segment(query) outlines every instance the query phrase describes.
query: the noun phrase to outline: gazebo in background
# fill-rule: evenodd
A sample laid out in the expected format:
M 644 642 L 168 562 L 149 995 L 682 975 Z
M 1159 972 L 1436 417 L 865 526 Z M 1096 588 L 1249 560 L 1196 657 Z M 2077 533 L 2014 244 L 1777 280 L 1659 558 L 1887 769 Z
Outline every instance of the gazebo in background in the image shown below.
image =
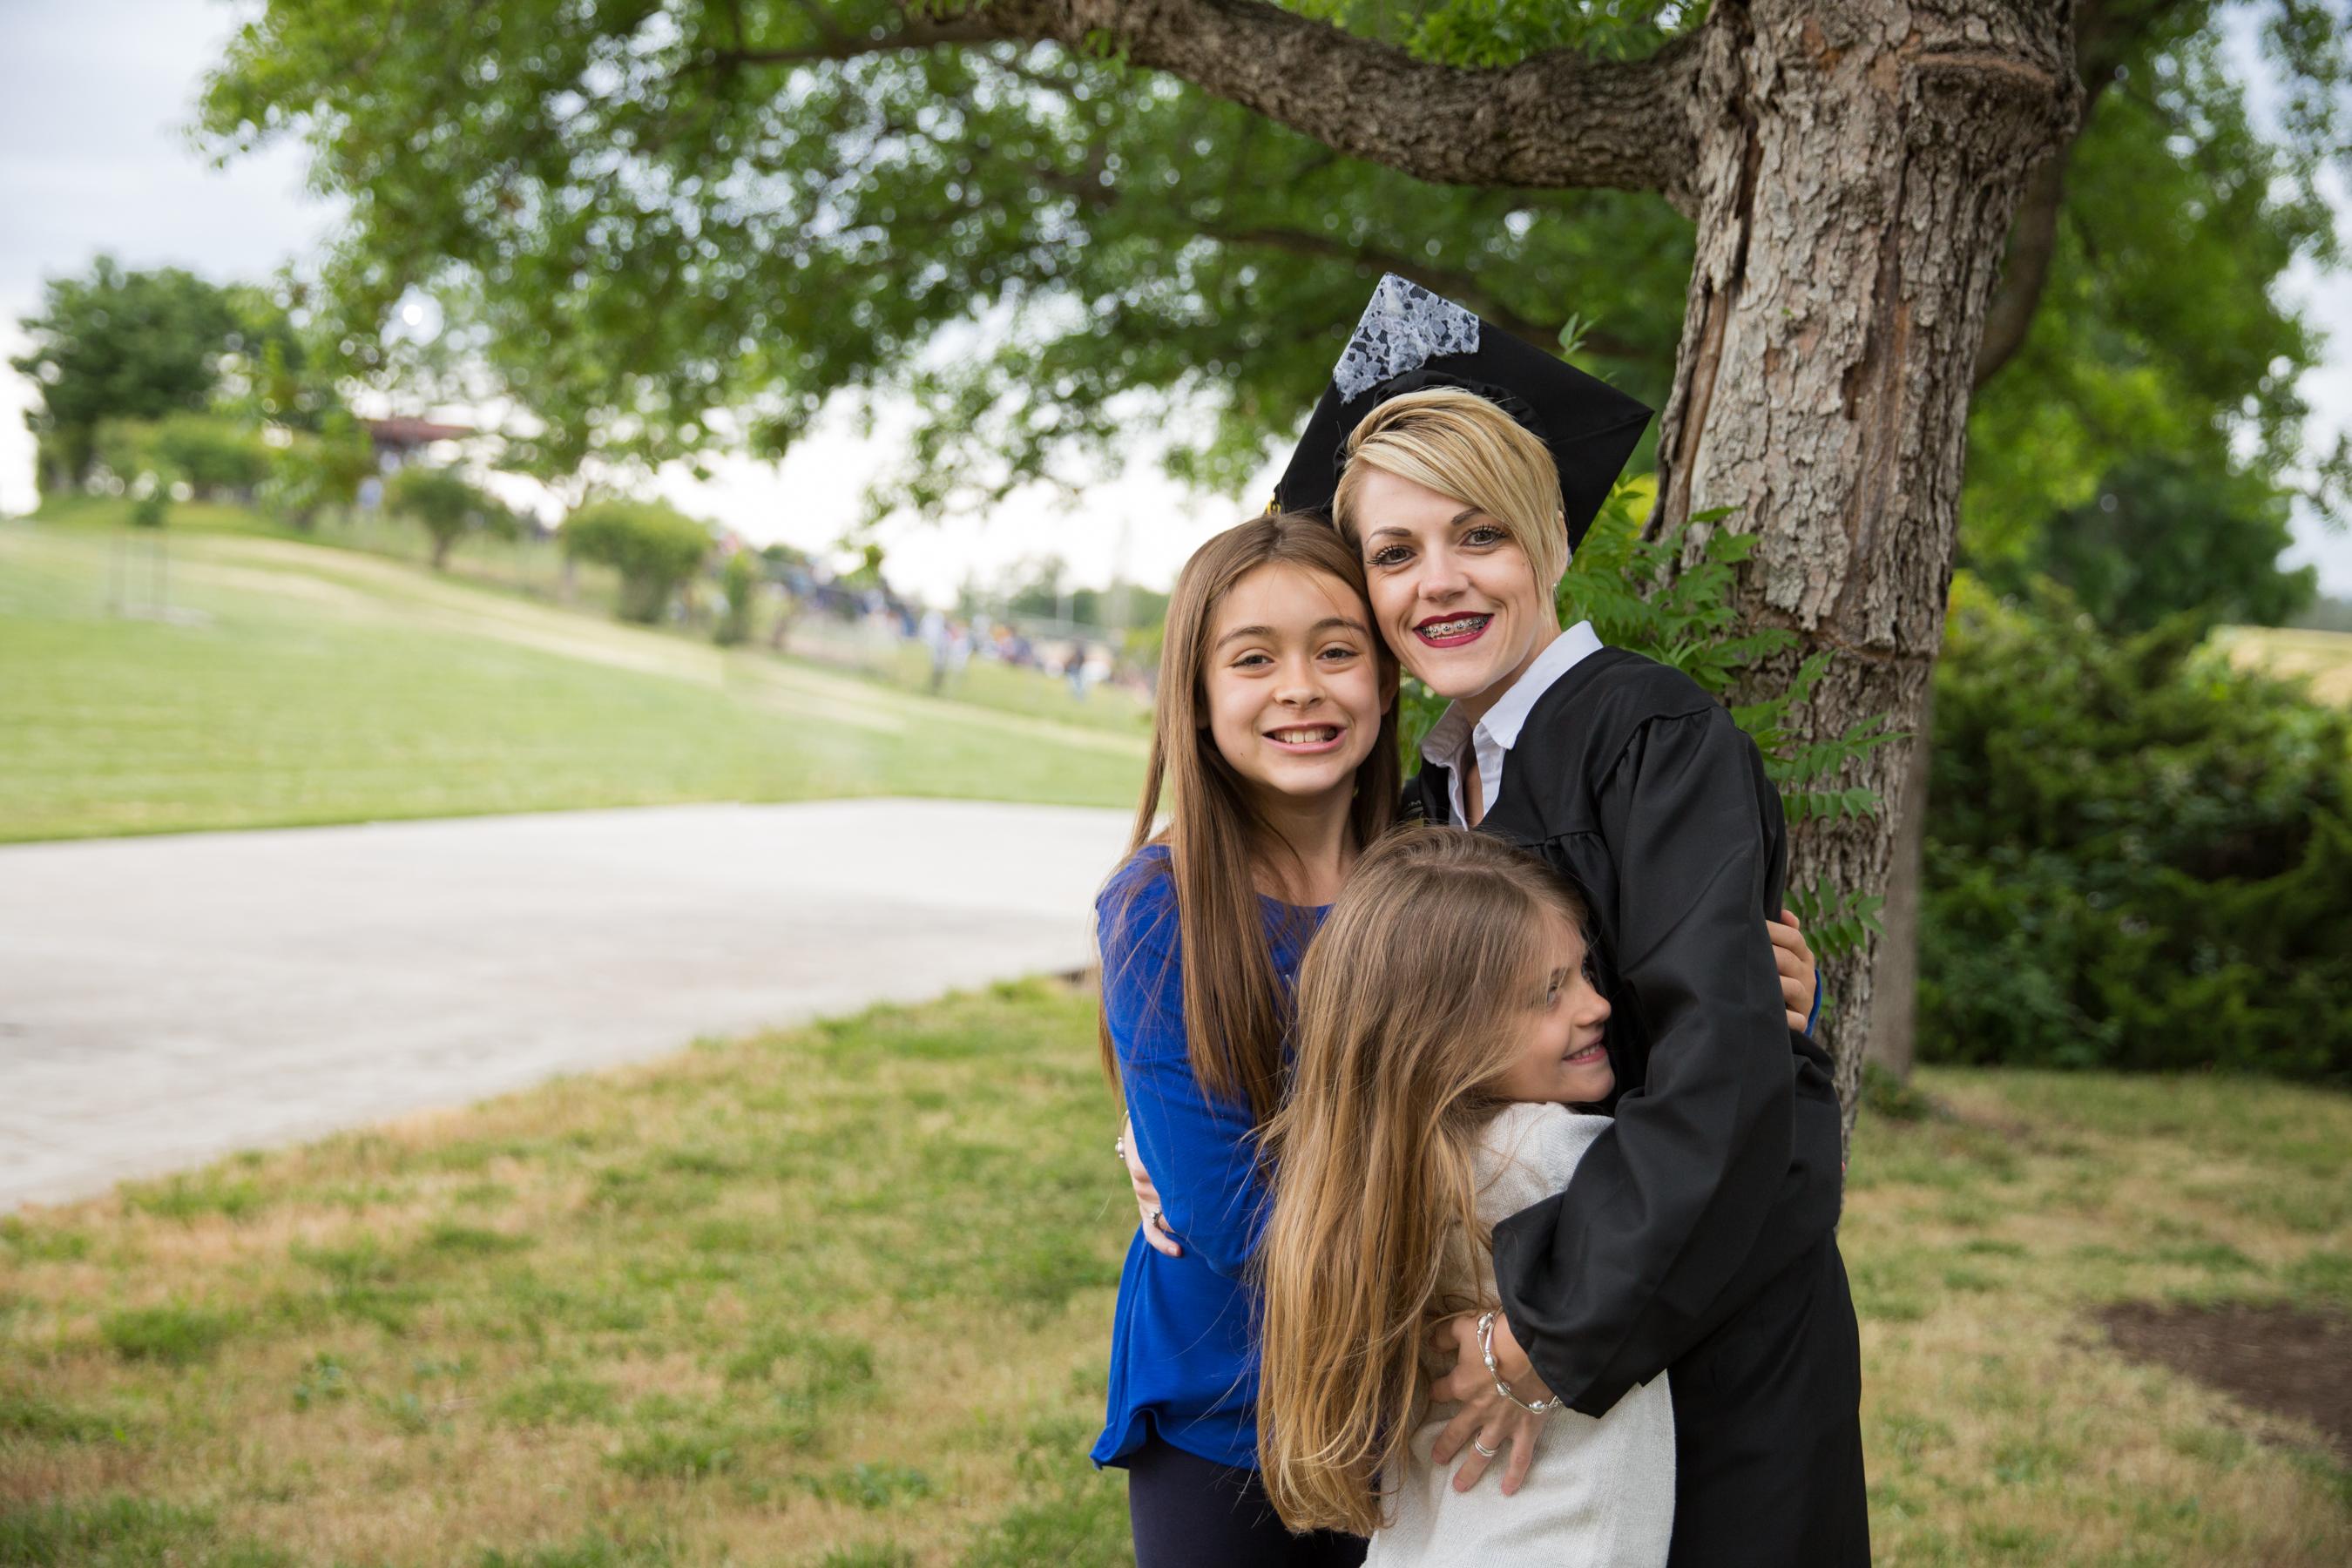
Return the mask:
M 471 426 L 436 423 L 420 417 L 397 416 L 362 421 L 373 445 L 379 473 L 387 476 L 415 460 L 434 442 L 462 439 L 477 433 Z

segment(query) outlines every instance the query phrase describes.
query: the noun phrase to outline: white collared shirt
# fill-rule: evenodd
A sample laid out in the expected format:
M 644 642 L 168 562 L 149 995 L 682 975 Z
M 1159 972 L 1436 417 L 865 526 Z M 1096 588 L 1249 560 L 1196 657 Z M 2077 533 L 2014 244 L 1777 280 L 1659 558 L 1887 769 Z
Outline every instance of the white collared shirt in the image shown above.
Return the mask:
M 1477 768 L 1483 805 L 1490 811 L 1499 794 L 1507 755 L 1517 742 L 1528 713 L 1548 689 L 1583 659 L 1603 647 L 1589 621 L 1580 621 L 1556 637 L 1475 726 L 1455 704 L 1451 704 L 1420 743 L 1423 762 L 1448 769 L 1449 802 L 1454 824 L 1467 826 L 1464 783 L 1465 763 Z

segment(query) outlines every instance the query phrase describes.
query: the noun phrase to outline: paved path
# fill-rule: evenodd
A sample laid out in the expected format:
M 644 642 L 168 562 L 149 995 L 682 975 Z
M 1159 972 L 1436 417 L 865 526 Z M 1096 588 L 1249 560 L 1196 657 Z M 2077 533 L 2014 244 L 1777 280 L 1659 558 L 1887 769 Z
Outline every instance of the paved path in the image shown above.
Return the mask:
M 89 1194 L 125 1176 L 156 1173 L 426 1107 L 457 1104 L 570 1071 L 667 1054 L 701 1035 L 732 1034 L 1089 961 L 1089 899 L 1126 841 L 1128 813 L 974 803 L 887 800 L 772 805 L 696 805 L 0 847 L 0 1210 Z

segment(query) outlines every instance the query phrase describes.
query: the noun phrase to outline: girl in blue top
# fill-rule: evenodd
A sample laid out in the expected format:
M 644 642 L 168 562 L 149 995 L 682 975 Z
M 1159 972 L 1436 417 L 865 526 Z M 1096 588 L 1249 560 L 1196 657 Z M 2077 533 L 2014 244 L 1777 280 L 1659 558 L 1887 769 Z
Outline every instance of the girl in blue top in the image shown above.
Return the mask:
M 1395 667 L 1370 623 L 1356 555 L 1321 519 L 1279 515 L 1252 520 L 1208 542 L 1184 567 L 1169 605 L 1155 736 L 1130 854 L 1097 900 L 1106 1065 L 1124 1093 L 1135 1152 L 1167 1179 L 1125 1262 L 1115 1319 L 1106 1428 L 1092 1452 L 1097 1463 L 1127 1468 L 1138 1566 L 1356 1563 L 1364 1542 L 1331 1534 L 1290 1537 L 1257 1483 L 1255 1303 L 1245 1274 L 1265 1215 L 1255 1136 L 1281 1100 L 1291 984 L 1306 943 L 1360 849 L 1391 823 L 1399 795 Z M 1170 818 L 1164 833 L 1153 829 L 1164 787 Z
M 1395 666 L 1370 619 L 1358 554 L 1318 516 L 1274 514 L 1214 537 L 1188 562 L 1169 603 L 1155 734 L 1130 853 L 1097 900 L 1106 1065 L 1126 1099 L 1131 1164 L 1159 1177 L 1124 1266 L 1114 1321 L 1106 1427 L 1092 1451 L 1097 1464 L 1126 1467 L 1138 1568 L 1357 1563 L 1365 1543 L 1330 1532 L 1291 1537 L 1269 1504 L 1256 1470 L 1256 1297 L 1249 1268 L 1266 1213 L 1256 1138 L 1282 1100 L 1292 986 L 1304 949 L 1361 851 L 1393 823 L 1400 793 Z M 1164 789 L 1168 826 L 1153 831 Z

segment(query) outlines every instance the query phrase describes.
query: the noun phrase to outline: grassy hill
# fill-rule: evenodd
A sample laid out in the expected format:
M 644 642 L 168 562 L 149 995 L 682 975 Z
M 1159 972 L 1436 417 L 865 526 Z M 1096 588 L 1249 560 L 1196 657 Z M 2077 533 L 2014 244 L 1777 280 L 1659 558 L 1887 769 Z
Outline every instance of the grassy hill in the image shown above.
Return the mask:
M 1074 721 L 933 699 L 759 650 L 725 651 L 683 635 L 631 627 L 531 596 L 551 584 L 499 580 L 494 545 L 448 577 L 372 551 L 331 547 L 244 525 L 250 515 L 213 508 L 163 537 L 165 593 L 153 591 L 155 536 L 128 534 L 87 510 L 65 522 L 0 523 L 0 841 L 719 799 L 757 801 L 870 795 L 954 795 L 1125 806 L 1133 804 L 1145 742 L 1139 721 L 1100 704 Z M 518 554 L 508 564 L 525 574 L 554 569 Z
M 2307 676 L 2313 694 L 2322 700 L 2340 706 L 2352 706 L 2352 633 L 2304 629 L 2261 627 L 2227 627 L 2215 634 L 2236 665 L 2261 667 L 2281 675 Z

